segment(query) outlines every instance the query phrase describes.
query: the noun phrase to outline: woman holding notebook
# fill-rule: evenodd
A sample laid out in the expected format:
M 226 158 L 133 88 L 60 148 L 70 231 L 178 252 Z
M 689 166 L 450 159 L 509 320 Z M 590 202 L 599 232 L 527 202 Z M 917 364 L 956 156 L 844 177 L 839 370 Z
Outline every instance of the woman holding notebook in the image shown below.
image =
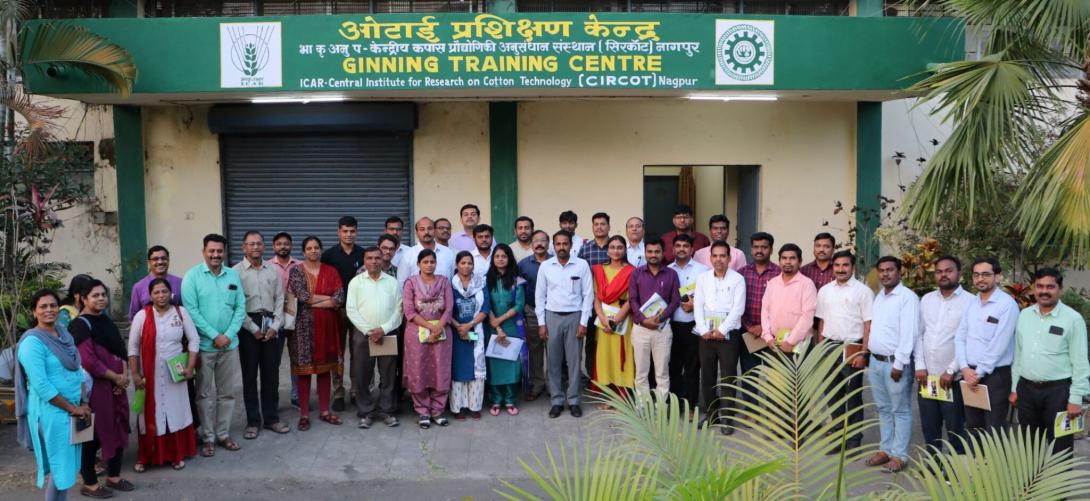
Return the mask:
M 156 466 L 170 464 L 176 471 L 184 468 L 186 459 L 196 455 L 195 434 L 186 381 L 194 378 L 199 352 L 198 334 L 190 317 L 183 307 L 171 305 L 172 289 L 166 278 L 157 278 L 149 283 L 149 294 L 153 302 L 137 312 L 132 321 L 128 343 L 129 365 L 135 387 L 144 392 L 143 411 L 138 414 L 136 421 L 138 436 L 138 458 L 133 471 L 143 472 L 148 465 Z
M 404 284 L 403 295 L 403 309 L 407 324 L 404 342 L 404 384 L 411 394 L 414 408 L 419 417 L 418 425 L 425 430 L 432 425 L 449 426 L 449 420 L 442 416 L 451 387 L 452 333 L 448 325 L 451 321 L 455 305 L 450 279 L 436 273 L 436 255 L 434 251 L 424 248 L 417 256 L 419 274 L 411 276 Z
M 474 257 L 469 251 L 460 251 L 456 257 L 456 273 L 451 281 L 455 307 L 451 322 L 455 335 L 452 341 L 452 379 L 449 405 L 455 419 L 464 420 L 467 416 L 475 420 L 480 420 L 486 383 L 485 349 L 482 323 L 488 318 L 490 301 L 484 278 L 474 272 Z
M 489 315 L 489 333 L 500 343 L 505 345 L 510 342 L 507 338 L 516 338 L 525 339 L 522 311 L 525 305 L 523 286 L 518 283 L 517 276 L 518 272 L 511 248 L 506 243 L 496 245 L 491 257 L 491 264 L 486 276 L 491 308 Z M 501 406 L 505 407 L 507 413 L 513 416 L 518 414 L 519 410 L 515 405 L 516 395 L 522 367 L 520 360 L 506 360 L 498 358 L 488 358 L 488 380 L 491 405 L 490 414 L 494 416 L 499 415 Z
M 595 290 L 594 307 L 598 339 L 592 380 L 598 388 L 610 386 L 623 393 L 625 389 L 633 389 L 635 374 L 633 348 L 632 343 L 628 335 L 631 328 L 630 306 L 627 301 L 630 279 L 635 267 L 627 263 L 627 245 L 623 236 L 615 235 L 607 241 L 607 253 L 610 259 L 610 263 L 591 266 Z M 600 408 L 609 408 L 604 403 Z

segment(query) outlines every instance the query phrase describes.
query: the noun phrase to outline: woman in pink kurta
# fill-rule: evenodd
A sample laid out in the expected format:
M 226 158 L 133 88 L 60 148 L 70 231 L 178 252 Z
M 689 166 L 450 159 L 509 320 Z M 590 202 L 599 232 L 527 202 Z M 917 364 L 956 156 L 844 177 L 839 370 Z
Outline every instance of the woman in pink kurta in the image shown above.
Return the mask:
M 442 414 L 447 402 L 451 381 L 452 338 L 448 325 L 451 320 L 454 304 L 451 285 L 447 277 L 435 275 L 436 261 L 435 253 L 427 248 L 418 254 L 417 263 L 421 273 L 412 276 L 404 283 L 403 308 L 408 325 L 404 339 L 404 384 L 412 396 L 414 408 L 419 415 L 418 426 L 427 429 L 433 423 L 440 426 L 446 426 L 450 423 Z

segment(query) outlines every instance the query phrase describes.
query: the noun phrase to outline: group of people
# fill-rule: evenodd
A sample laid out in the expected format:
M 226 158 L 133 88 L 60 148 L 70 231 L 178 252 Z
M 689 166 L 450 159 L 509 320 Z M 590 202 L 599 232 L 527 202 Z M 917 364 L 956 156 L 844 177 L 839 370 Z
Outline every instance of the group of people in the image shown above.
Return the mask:
M 404 221 L 391 216 L 374 246 L 357 245 L 358 222 L 349 215 L 338 220 L 338 243 L 326 248 L 316 236 L 302 239 L 302 261 L 293 257 L 293 236 L 282 231 L 272 238 L 272 258 L 265 260 L 265 237 L 258 231 L 245 232 L 238 264 L 225 267 L 227 239 L 214 233 L 203 238 L 203 261 L 180 277 L 169 273 L 170 252 L 158 244 L 147 251 L 149 274 L 132 288 L 128 342 L 107 315 L 110 294 L 103 283 L 85 275 L 75 277 L 63 302 L 54 291 L 42 290 L 30 299 L 36 324 L 17 346 L 21 441 L 36 452 L 39 482 L 50 499 L 62 498 L 80 470 L 85 497 L 106 497 L 135 487 L 121 476 L 121 458 L 130 436 L 130 408 L 137 410 L 137 472 L 162 464 L 181 470 L 189 457 L 241 449 L 230 433 L 236 394 L 242 391 L 247 424 L 242 437 L 253 440 L 263 431 L 290 433 L 279 414 L 279 367 L 285 345 L 291 362 L 291 403 L 300 409 L 296 430 L 309 430 L 312 381 L 316 379 L 319 421 L 342 425 L 339 413 L 354 402 L 358 427 L 397 426 L 401 394 L 407 391 L 420 428 L 449 426 L 449 419 L 481 419 L 481 413 L 519 415 L 518 400 L 550 397 L 549 417 L 582 416 L 581 391 L 608 388 L 643 402 L 673 393 L 704 414 L 702 424 L 733 434 L 733 389 L 719 384 L 760 365 L 765 348 L 788 357 L 810 342 L 834 343 L 854 354 L 833 377 L 846 381 L 841 391 L 852 396 L 836 413 L 854 423 L 862 419 L 861 379 L 866 371 L 880 421 L 880 451 L 866 462 L 895 472 L 905 468 L 913 418 L 910 400 L 914 381 L 926 386 L 932 376 L 955 396 L 952 402 L 920 398 L 920 422 L 927 442 L 939 447 L 944 427 L 951 439 L 970 430 L 1007 426 L 1007 409 L 1016 406 L 1020 423 L 1049 433 L 1056 413 L 1080 414 L 1082 398 L 1090 392 L 1086 326 L 1079 314 L 1059 301 L 1064 279 L 1055 269 L 1043 268 L 1033 277 L 1037 304 L 1022 311 L 998 286 L 1001 266 L 994 258 L 977 259 L 971 267 L 976 296 L 960 288 L 961 261 L 949 255 L 936 261 L 936 290 L 920 298 L 901 283 L 901 262 L 890 255 L 877 260 L 878 294 L 856 279 L 856 258 L 825 232 L 814 237 L 813 262 L 803 265 L 803 249 L 792 243 L 781 245 L 773 262 L 774 236 L 761 231 L 749 237 L 750 257 L 729 242 L 730 222 L 723 214 L 709 218 L 709 236 L 693 229 L 693 210 L 681 205 L 673 213 L 674 231 L 645 240 L 643 219 L 628 218 L 624 235 L 611 235 L 611 216 L 598 212 L 591 217 L 591 239 L 577 236 L 578 218 L 571 210 L 559 215 L 560 230 L 550 236 L 525 215 L 514 222 L 515 242 L 497 243 L 475 204 L 460 208 L 461 231 L 453 233 L 450 220 L 423 217 L 414 222 L 415 246 L 403 245 Z M 70 444 L 70 418 L 81 423 L 93 414 L 94 439 L 81 445 Z M 986 391 L 991 411 L 962 406 L 961 381 L 972 391 Z M 138 404 L 130 407 L 128 386 L 136 388 Z M 1056 448 L 1071 448 L 1071 437 L 1059 437 Z M 849 447 L 859 446 L 862 436 L 848 437 Z M 99 466 L 106 473 L 106 484 L 98 485 Z

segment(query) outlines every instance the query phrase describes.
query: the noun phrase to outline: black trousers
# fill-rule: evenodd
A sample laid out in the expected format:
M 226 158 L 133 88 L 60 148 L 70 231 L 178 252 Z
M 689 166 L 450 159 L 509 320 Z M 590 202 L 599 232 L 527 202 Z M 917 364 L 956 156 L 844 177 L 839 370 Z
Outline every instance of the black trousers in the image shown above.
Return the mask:
M 700 385 L 700 337 L 692 333 L 696 322 L 670 322 L 673 335 L 670 353 L 669 371 L 672 391 L 678 398 L 686 400 L 691 409 L 699 405 Z
M 719 385 L 738 376 L 737 367 L 739 355 L 742 349 L 741 330 L 729 332 L 729 339 L 724 341 L 717 340 L 711 341 L 699 339 L 698 348 L 701 376 L 700 383 L 700 391 L 702 399 L 702 405 L 708 418 L 708 423 L 722 423 L 733 414 L 732 409 L 735 406 L 729 399 L 735 396 L 735 390 Z
M 396 375 L 397 355 L 371 357 L 369 352 L 370 344 L 368 336 L 353 327 L 351 337 L 351 346 L 353 379 L 359 384 L 356 388 L 356 396 L 357 416 L 361 418 L 378 414 L 389 416 L 396 414 L 396 397 L 394 392 Z M 371 392 L 371 385 L 375 375 L 376 365 L 378 369 L 378 384 L 375 392 Z
M 843 426 L 843 416 L 848 413 L 847 420 L 849 426 L 861 422 L 863 418 L 863 397 L 861 391 L 857 391 L 862 387 L 865 369 L 856 369 L 848 366 L 839 369 L 835 369 L 831 377 L 838 385 L 842 380 L 847 382 L 839 388 L 834 397 L 834 401 L 838 401 L 854 391 L 856 393 L 847 399 L 844 405 L 836 406 L 833 411 L 834 420 L 837 424 L 836 430 L 840 430 Z M 863 433 L 857 433 L 847 438 L 851 442 L 861 442 Z
M 1056 438 L 1054 434 L 1055 415 L 1059 412 L 1066 412 L 1071 381 L 1070 379 L 1049 382 L 1035 383 L 1023 378 L 1019 382 L 1017 389 L 1017 400 L 1016 405 L 1019 423 L 1035 433 L 1044 430 L 1048 440 L 1055 439 L 1054 452 L 1069 450 L 1073 451 L 1073 435 Z
M 965 407 L 964 411 L 965 417 L 965 429 L 970 432 L 975 430 L 1002 429 L 1008 425 L 1009 399 L 1012 383 L 1010 366 L 996 367 L 993 372 L 981 379 L 980 384 L 987 386 L 988 396 L 992 410 L 987 411 L 973 407 Z
M 926 444 L 934 448 L 932 452 L 945 450 L 942 445 L 944 425 L 946 433 L 945 440 L 950 443 L 953 451 L 958 454 L 964 453 L 963 444 L 959 437 L 965 437 L 965 420 L 964 413 L 969 410 L 964 405 L 959 383 L 955 380 L 952 389 L 954 396 L 953 402 L 946 402 L 925 398 L 917 394 L 921 428 Z
M 594 324 L 597 316 L 592 312 L 586 325 L 586 332 L 584 346 L 584 354 L 583 359 L 588 381 L 592 378 L 596 362 L 597 330 Z
M 253 334 L 242 328 L 238 333 L 239 345 L 238 344 L 243 386 L 243 395 L 247 419 L 247 426 L 254 427 L 276 423 L 278 419 L 279 369 L 281 357 L 280 343 L 276 340 L 258 341 Z M 261 325 L 261 314 L 248 314 L 256 324 Z
M 97 439 L 93 439 L 82 445 L 80 471 L 84 484 L 90 486 L 98 483 L 98 477 L 95 470 L 96 456 L 100 447 L 100 443 Z M 123 449 L 119 448 L 111 458 L 106 463 L 107 477 L 120 477 L 123 455 Z

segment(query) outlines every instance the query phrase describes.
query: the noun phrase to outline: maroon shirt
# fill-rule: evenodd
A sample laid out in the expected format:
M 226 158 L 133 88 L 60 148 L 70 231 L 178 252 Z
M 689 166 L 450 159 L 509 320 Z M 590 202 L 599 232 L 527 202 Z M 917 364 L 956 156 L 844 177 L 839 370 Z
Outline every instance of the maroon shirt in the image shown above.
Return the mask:
M 746 284 L 746 307 L 742 319 L 742 327 L 748 330 L 752 325 L 761 325 L 761 314 L 763 298 L 768 281 L 782 272 L 781 268 L 775 263 L 769 262 L 764 273 L 758 273 L 756 262 L 746 265 L 741 272 Z
M 643 322 L 646 318 L 639 310 L 642 305 L 656 293 L 668 303 L 661 317 L 664 321 L 672 317 L 673 313 L 678 307 L 680 303 L 680 284 L 676 271 L 661 265 L 657 274 L 652 274 L 647 265 L 636 268 L 632 275 L 629 284 L 629 301 L 632 305 L 631 311 L 634 321 L 638 324 Z
M 818 266 L 816 261 L 814 261 L 805 265 L 800 268 L 800 273 L 813 281 L 816 288 L 820 290 L 825 285 L 833 281 L 835 277 L 833 270 L 832 264 L 831 260 L 826 270 L 821 270 Z
M 662 236 L 664 247 L 663 251 L 664 257 L 664 264 L 672 263 L 674 259 L 673 248 L 673 242 L 678 233 L 676 229 Z M 698 250 L 706 247 L 710 247 L 711 243 L 709 237 L 697 231 L 690 231 L 689 235 L 694 239 L 692 250 L 694 254 Z

